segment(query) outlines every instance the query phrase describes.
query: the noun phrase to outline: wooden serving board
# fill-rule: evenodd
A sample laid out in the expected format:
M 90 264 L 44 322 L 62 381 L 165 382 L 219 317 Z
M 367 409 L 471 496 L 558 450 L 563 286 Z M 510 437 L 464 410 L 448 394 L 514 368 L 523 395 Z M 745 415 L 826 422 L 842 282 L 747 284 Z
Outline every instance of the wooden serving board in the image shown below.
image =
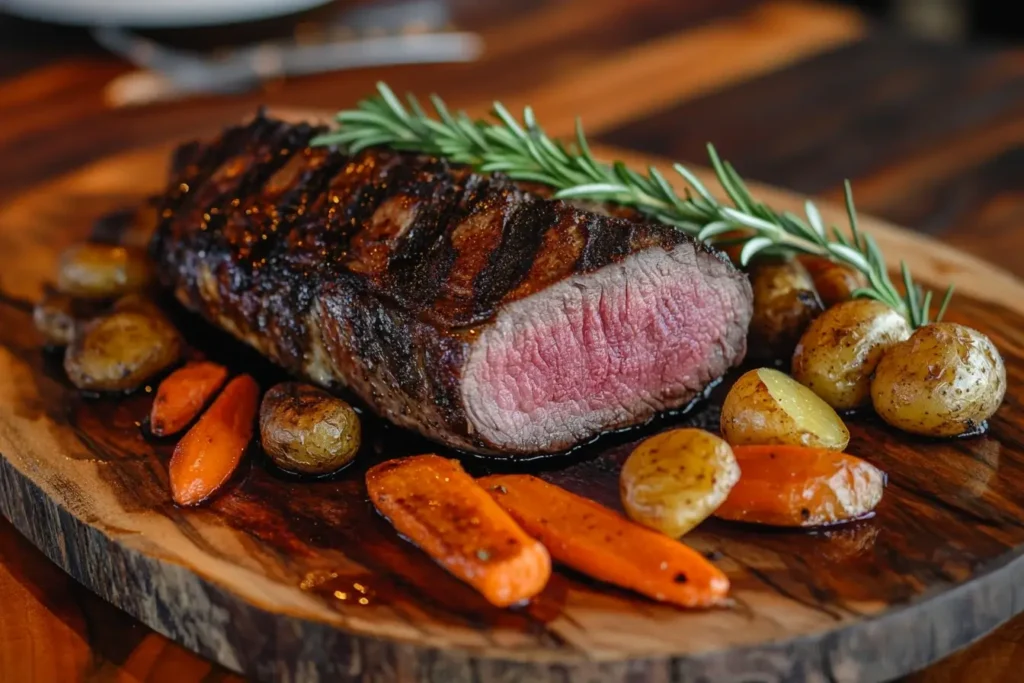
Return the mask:
M 33 542 L 77 580 L 165 635 L 234 670 L 271 680 L 494 682 L 842 681 L 887 679 L 919 668 L 979 637 L 1024 607 L 1024 284 L 959 252 L 868 218 L 862 220 L 891 258 L 905 258 L 922 281 L 938 287 L 955 280 L 959 289 L 947 318 L 970 323 L 994 338 L 1008 365 L 1009 395 L 985 436 L 955 441 L 930 441 L 896 433 L 869 415 L 851 419 L 851 451 L 884 468 L 891 479 L 874 518 L 815 533 L 776 531 L 711 521 L 686 538 L 730 574 L 734 607 L 689 613 L 559 570 L 541 596 L 524 609 L 498 610 L 440 569 L 373 513 L 362 484 L 362 469 L 381 458 L 437 448 L 367 416 L 364 448 L 356 467 L 326 481 L 298 481 L 269 468 L 256 449 L 232 488 L 203 509 L 183 511 L 169 501 L 166 467 L 172 443 L 147 440 L 139 426 L 152 398 L 144 391 L 126 399 L 84 400 L 64 380 L 58 357 L 44 353 L 25 304 L 52 278 L 59 249 L 88 235 L 94 218 L 160 190 L 169 147 L 144 150 L 108 159 L 28 193 L 0 212 L 0 414 L 0 510 Z M 575 457 L 544 462 L 544 477 L 617 508 L 617 468 L 637 438 L 674 424 L 716 425 L 715 398 L 688 416 L 665 417 L 643 430 L 605 437 Z M 205 353 L 272 382 L 276 372 L 237 344 L 182 313 L 181 324 Z M 773 204 L 800 210 L 803 201 L 779 190 L 754 188 Z M 667 165 L 623 152 L 604 150 L 604 156 Z M 836 207 L 822 207 L 827 218 L 843 221 Z M 489 465 L 473 461 L 470 469 L 484 472 Z

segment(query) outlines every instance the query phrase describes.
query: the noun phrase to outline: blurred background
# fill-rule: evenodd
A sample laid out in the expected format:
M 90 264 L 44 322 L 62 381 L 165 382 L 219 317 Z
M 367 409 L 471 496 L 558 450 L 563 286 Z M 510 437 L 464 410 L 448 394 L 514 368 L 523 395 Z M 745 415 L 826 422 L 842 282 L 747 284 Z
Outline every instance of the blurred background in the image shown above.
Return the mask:
M 107 94 L 113 105 L 135 105 L 180 98 L 188 94 L 237 92 L 280 78 L 393 63 L 424 63 L 474 60 L 485 48 L 478 35 L 458 29 L 493 29 L 532 6 L 544 4 L 574 4 L 569 0 L 517 0 L 219 0 L 0 0 L 0 42 L 6 52 L 0 66 L 0 76 L 73 52 L 112 52 L 162 78 L 123 78 Z M 1013 44 L 1024 36 L 1024 23 L 1016 19 L 1015 3 L 1004 0 L 829 0 L 855 8 L 876 23 L 924 39 L 944 42 Z M 714 5 L 703 0 L 678 0 L 677 5 Z M 733 9 L 748 3 L 725 0 L 720 5 Z M 637 5 L 650 5 L 649 0 L 638 0 Z M 593 11 L 584 4 L 577 11 Z
M 593 141 L 618 155 L 640 152 L 706 165 L 705 144 L 711 140 L 744 176 L 829 200 L 841 200 L 844 179 L 851 179 L 860 210 L 934 237 L 1022 276 L 1024 260 L 1024 31 L 1014 0 L 339 0 L 0 0 L 0 207 L 31 191 L 48 192 L 53 180 L 87 167 L 109 169 L 128 154 L 212 133 L 266 105 L 278 110 L 327 113 L 351 106 L 384 79 L 398 92 L 441 93 L 450 106 L 483 116 L 496 98 L 515 110 L 529 103 L 550 135 L 566 136 L 580 115 Z M 66 666 L 48 680 L 232 680 L 75 585 L 0 519 L 0 580 L 9 569 L 18 580 L 0 581 L 0 605 L 33 605 L 42 596 L 53 604 L 35 612 L 0 608 L 0 646 L 37 671 Z M 916 676 L 913 683 L 1020 682 L 1024 616 L 965 652 Z M 38 621 L 51 646 L 24 651 L 25 613 Z M 72 198 L 85 216 L 91 196 Z M 0 680 L 28 680 L 0 668 Z
M 1016 2 L 1003 0 L 847 0 L 847 2 L 916 34 L 940 40 L 996 40 L 1012 42 L 1020 39 L 1024 32 L 1024 25 L 1018 17 Z
M 957 229 L 979 213 L 993 191 L 1002 193 L 1019 164 L 1017 152 L 991 140 L 1017 140 L 1016 113 L 1024 104 L 1024 60 L 1018 43 L 1024 35 L 1014 1 L 983 0 L 338 0 L 0 0 L 0 180 L 9 192 L 117 151 L 206 132 L 252 112 L 257 105 L 327 112 L 351 106 L 383 78 L 398 92 L 441 93 L 450 105 L 483 116 L 496 98 L 515 109 L 530 103 L 551 135 L 570 134 L 577 114 L 596 140 L 694 163 L 705 162 L 704 146 L 710 139 L 751 178 L 826 197 L 836 196 L 845 177 L 866 184 L 870 176 L 922 164 L 897 192 L 884 193 L 882 183 L 860 191 L 866 209 L 905 225 L 960 241 Z M 941 175 L 942 164 L 912 160 L 940 149 L 960 149 L 955 174 Z M 1001 223 L 989 230 L 994 258 L 1003 255 L 1009 229 Z

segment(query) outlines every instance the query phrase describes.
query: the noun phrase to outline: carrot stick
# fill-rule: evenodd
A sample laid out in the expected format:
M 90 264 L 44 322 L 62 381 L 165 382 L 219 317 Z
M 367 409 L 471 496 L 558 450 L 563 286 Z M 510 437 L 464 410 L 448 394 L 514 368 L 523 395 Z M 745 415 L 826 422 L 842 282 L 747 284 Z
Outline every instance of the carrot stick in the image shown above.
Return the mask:
M 607 508 L 530 475 L 497 475 L 482 478 L 478 481 L 522 527 L 546 546 L 555 560 L 597 579 L 631 589 L 656 600 L 669 602 L 686 607 L 707 607 L 721 603 L 729 590 L 729 580 L 722 572 L 699 553 L 671 538 L 635 523 Z
M 388 461 L 372 467 L 367 473 L 366 482 L 370 497 L 378 511 L 403 535 L 427 553 L 444 568 L 479 591 L 491 603 L 503 607 L 531 598 L 544 588 L 551 574 L 550 557 L 543 546 L 524 532 L 462 468 L 457 461 L 430 454 Z
M 188 364 L 167 376 L 159 385 L 151 411 L 150 430 L 155 436 L 168 436 L 180 432 L 195 418 L 218 389 L 224 384 L 228 374 L 226 367 L 207 361 L 202 361 Z
M 233 379 L 209 408 L 176 446 L 169 467 L 171 488 L 174 501 L 183 506 L 196 505 L 214 494 L 231 476 L 237 467 L 252 435 L 259 396 L 259 387 L 249 375 L 242 375 Z
M 858 518 L 874 509 L 882 497 L 885 481 L 885 473 L 859 458 L 832 450 L 797 446 L 765 445 L 733 446 L 733 451 L 741 471 L 740 479 L 714 515 L 724 519 L 780 526 L 803 527 L 826 525 Z

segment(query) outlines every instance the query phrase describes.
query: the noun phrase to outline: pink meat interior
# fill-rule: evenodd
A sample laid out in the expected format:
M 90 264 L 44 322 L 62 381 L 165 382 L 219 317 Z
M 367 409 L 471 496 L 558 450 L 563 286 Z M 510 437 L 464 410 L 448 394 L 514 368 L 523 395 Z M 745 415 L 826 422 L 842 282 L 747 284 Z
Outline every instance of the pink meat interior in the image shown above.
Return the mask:
M 610 429 L 635 424 L 661 411 L 686 404 L 743 356 L 750 306 L 745 284 L 730 267 L 705 254 L 698 255 L 691 246 L 683 245 L 671 251 L 654 247 L 589 274 L 571 277 L 530 297 L 507 305 L 474 345 L 464 371 L 463 400 L 472 426 L 490 444 L 513 451 L 536 449 L 552 443 L 570 445 Z

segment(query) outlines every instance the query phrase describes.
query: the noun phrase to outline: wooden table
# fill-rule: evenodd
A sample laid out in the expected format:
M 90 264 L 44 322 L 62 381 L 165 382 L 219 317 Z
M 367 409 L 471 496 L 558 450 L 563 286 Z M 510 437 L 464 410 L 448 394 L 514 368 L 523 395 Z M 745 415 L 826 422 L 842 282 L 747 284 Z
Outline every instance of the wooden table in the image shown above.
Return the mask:
M 113 111 L 103 104 L 102 87 L 128 66 L 96 49 L 82 33 L 0 18 L 0 202 L 32 185 L 118 151 L 188 136 L 196 127 L 238 119 L 259 104 L 330 109 L 350 106 L 380 78 L 399 90 L 440 91 L 451 104 L 482 114 L 494 98 L 516 107 L 530 102 L 551 134 L 567 134 L 580 113 L 592 137 L 610 143 L 702 164 L 704 143 L 710 139 L 749 177 L 814 195 L 838 198 L 844 177 L 852 178 L 860 208 L 949 242 L 1024 276 L 1024 202 L 1019 191 L 1024 144 L 1024 52 L 1003 49 L 926 44 L 868 23 L 847 8 L 788 0 L 588 0 L 485 2 L 455 2 L 459 24 L 479 31 L 487 42 L 487 54 L 475 64 L 365 70 L 269 84 L 262 92 L 227 98 L 207 98 L 149 108 Z M 0 681 L 218 681 L 238 678 L 149 630 L 74 583 L 0 519 Z M 1017 680 L 1024 657 L 1023 616 L 959 654 L 909 679 L 916 682 Z

